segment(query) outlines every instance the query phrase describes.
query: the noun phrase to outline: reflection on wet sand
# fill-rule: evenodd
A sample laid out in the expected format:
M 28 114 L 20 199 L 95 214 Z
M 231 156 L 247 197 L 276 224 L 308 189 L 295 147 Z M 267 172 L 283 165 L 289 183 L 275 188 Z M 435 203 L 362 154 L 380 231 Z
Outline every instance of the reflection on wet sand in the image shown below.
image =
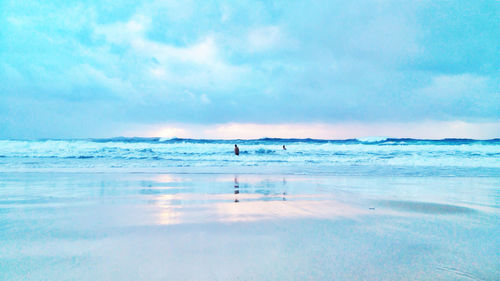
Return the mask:
M 283 201 L 286 201 L 286 196 L 285 198 L 286 194 L 287 196 L 286 189 L 287 182 L 285 177 L 283 177 L 282 182 L 283 188 L 284 190 L 282 194 L 283 195 L 282 198 Z
M 497 280 L 498 272 L 498 190 L 500 179 L 476 178 L 465 183 L 459 178 L 364 177 L 296 176 L 239 174 L 176 174 L 172 175 L 142 174 L 27 174 L 0 174 L 0 275 L 2 280 L 324 280 L 453 280 L 460 279 Z
M 159 213 L 157 223 L 161 225 L 188 223 L 223 222 L 236 222 L 294 218 L 310 218 L 333 219 L 339 217 L 346 217 L 359 215 L 367 213 L 367 210 L 335 200 L 333 197 L 322 194 L 297 194 L 289 195 L 286 190 L 287 180 L 282 178 L 280 187 L 279 181 L 264 180 L 260 182 L 244 183 L 245 188 L 242 190 L 239 177 L 235 175 L 231 182 L 231 193 L 226 189 L 218 193 L 200 193 L 202 192 L 166 194 L 156 196 L 152 193 L 147 195 L 155 197 L 157 209 Z
M 234 193 L 235 195 L 239 194 L 239 183 L 238 178 L 236 175 L 234 178 L 234 189 L 235 187 Z M 234 202 L 237 203 L 239 202 L 238 198 L 235 196 Z
M 359 197 L 354 197 L 350 195 L 341 197 L 344 193 L 330 189 L 318 184 L 308 187 L 311 183 L 310 179 L 279 177 L 266 177 L 234 175 L 230 177 L 226 176 L 220 176 L 216 178 L 193 177 L 183 182 L 182 177 L 166 176 L 156 178 L 162 181 L 157 185 L 153 184 L 147 189 L 142 189 L 138 192 L 146 202 L 154 202 L 150 210 L 156 218 L 153 223 L 163 225 L 194 223 L 221 222 L 236 222 L 283 219 L 297 219 L 301 218 L 318 219 L 332 219 L 370 214 L 381 214 L 406 216 L 412 213 L 445 214 L 472 214 L 477 210 L 463 206 L 425 202 L 388 200 L 369 201 L 363 204 Z M 376 203 L 377 209 L 372 203 Z
M 383 200 L 378 202 L 383 206 L 398 210 L 409 212 L 423 213 L 432 214 L 464 214 L 477 212 L 475 210 L 470 208 L 461 206 L 445 204 L 434 203 L 426 202 L 402 201 L 390 200 Z
M 234 222 L 253 221 L 277 219 L 292 218 L 312 218 L 333 219 L 339 217 L 346 217 L 358 215 L 367 213 L 366 211 L 342 203 L 330 201 L 306 201 L 255 201 L 241 202 L 237 205 L 225 203 L 219 203 L 215 204 L 210 212 L 214 212 L 218 221 L 223 222 Z
M 177 199 L 176 195 L 170 194 L 172 195 L 160 195 L 157 199 L 157 204 L 160 208 L 158 219 L 158 224 L 163 225 L 167 225 L 183 223 L 181 219 L 182 214 L 178 205 L 173 204 L 173 201 Z
M 222 196 L 213 196 L 213 202 L 177 206 L 166 200 L 159 201 L 159 206 L 158 210 L 159 214 L 157 224 L 164 225 L 186 223 L 199 223 L 216 221 L 221 222 L 250 221 L 290 218 L 316 218 L 333 219 L 337 217 L 345 217 L 366 214 L 366 210 L 361 209 L 350 205 L 330 200 L 322 200 L 318 201 L 310 200 L 284 201 L 275 201 L 250 200 L 254 196 L 246 196 L 242 198 L 235 198 L 233 203 L 223 202 L 217 202 Z M 185 197 L 182 195 L 178 195 L 179 199 Z M 241 201 L 244 198 L 249 201 Z M 236 206 L 234 202 L 238 203 Z

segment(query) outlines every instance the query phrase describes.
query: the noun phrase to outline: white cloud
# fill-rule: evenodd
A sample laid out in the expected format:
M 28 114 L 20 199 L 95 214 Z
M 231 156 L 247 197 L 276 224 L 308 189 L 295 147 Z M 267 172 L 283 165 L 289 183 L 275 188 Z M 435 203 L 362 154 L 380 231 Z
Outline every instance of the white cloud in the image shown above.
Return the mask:
M 108 42 L 116 44 L 130 44 L 136 40 L 140 40 L 144 35 L 144 31 L 150 26 L 151 22 L 150 18 L 142 15 L 135 15 L 132 19 L 127 22 L 118 22 L 110 24 L 100 25 L 94 25 L 94 32 L 98 35 L 103 35 Z
M 206 94 L 203 94 L 199 95 L 192 92 L 188 90 L 184 90 L 184 98 L 181 100 L 186 101 L 187 101 L 191 103 L 196 102 L 204 104 L 208 104 L 212 102 L 211 101 Z
M 126 22 L 115 23 L 113 24 L 96 26 L 95 31 L 97 34 L 104 35 L 107 41 L 111 43 L 130 46 L 133 50 L 134 54 L 146 57 L 154 58 L 163 64 L 173 61 L 189 62 L 197 64 L 214 65 L 221 62 L 217 55 L 217 47 L 214 41 L 213 37 L 208 36 L 196 44 L 184 47 L 178 47 L 162 43 L 156 42 L 146 38 L 145 33 L 150 26 L 151 20 L 147 17 L 139 15 Z
M 135 93 L 135 89 L 131 83 L 118 77 L 111 77 L 101 70 L 99 70 L 87 64 L 80 64 L 67 71 L 70 75 L 71 79 L 71 86 L 93 86 L 97 85 L 102 86 L 106 88 L 111 92 L 124 97 L 130 97 L 130 93 L 131 94 Z
M 247 36 L 247 48 L 251 51 L 255 52 L 264 51 L 275 48 L 282 47 L 289 41 L 280 27 L 276 26 L 263 26 L 265 27 L 260 27 L 250 30 Z
M 141 58 L 140 63 L 135 71 L 140 71 L 140 67 L 144 68 L 144 80 L 155 79 L 160 84 L 159 89 L 163 85 L 184 87 L 200 89 L 228 89 L 237 83 L 248 71 L 247 67 L 233 65 L 225 61 L 220 49 L 214 37 L 210 35 L 203 37 L 196 43 L 186 46 L 178 46 L 152 40 L 146 37 L 146 33 L 150 27 L 151 21 L 147 16 L 137 15 L 128 21 L 106 25 L 98 25 L 94 28 L 96 34 L 104 36 L 110 44 L 115 44 L 129 48 L 126 59 Z M 154 65 L 149 64 L 151 60 L 155 61 Z

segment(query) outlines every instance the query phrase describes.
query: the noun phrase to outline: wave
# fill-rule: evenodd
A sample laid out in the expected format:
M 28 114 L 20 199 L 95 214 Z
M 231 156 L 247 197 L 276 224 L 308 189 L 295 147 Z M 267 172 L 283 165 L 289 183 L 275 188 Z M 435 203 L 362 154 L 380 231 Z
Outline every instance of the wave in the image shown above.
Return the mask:
M 101 143 L 112 142 L 137 143 L 153 143 L 158 142 L 163 138 L 157 137 L 153 137 L 149 138 L 145 137 L 114 137 L 112 138 L 103 138 L 87 139 L 83 139 L 89 141 Z M 76 140 L 82 140 L 80 139 L 73 139 Z
M 366 137 L 362 138 L 357 138 L 356 140 L 363 143 L 379 143 L 387 141 L 388 138 L 386 137 Z
M 204 139 L 182 138 L 141 137 L 114 137 L 112 138 L 82 139 L 72 139 L 64 141 L 88 141 L 100 143 L 114 142 L 131 143 L 191 143 L 195 144 L 214 143 L 218 143 L 225 144 L 229 143 L 242 144 L 263 144 L 278 143 L 282 144 L 293 143 L 313 143 L 321 144 L 325 143 L 342 144 L 354 144 L 377 145 L 391 145 L 389 144 L 402 145 L 408 144 L 415 145 L 453 145 L 476 144 L 500 144 L 500 138 L 489 139 L 485 140 L 461 138 L 427 139 L 401 138 L 379 137 L 368 137 L 349 139 L 324 139 L 302 138 L 271 138 L 249 139 Z M 49 139 L 39 140 L 40 141 L 49 141 Z
M 471 167 L 485 169 L 500 169 L 500 140 L 484 141 L 457 139 L 439 140 L 387 139 L 362 143 L 358 140 L 340 141 L 316 140 L 263 139 L 238 142 L 240 147 L 240 157 L 234 156 L 233 147 L 234 140 L 222 142 L 214 139 L 210 143 L 181 139 L 164 141 L 128 139 L 124 141 L 113 141 L 88 141 L 82 140 L 60 141 L 0 141 L 0 169 L 7 167 L 50 167 L 54 166 L 75 167 L 100 167 L 174 167 L 186 165 L 204 167 L 266 166 L 273 163 L 282 167 L 295 167 L 300 170 L 305 167 L 332 170 L 332 166 L 343 166 L 356 167 L 370 165 L 380 167 Z M 281 144 L 286 144 L 287 150 L 281 150 Z

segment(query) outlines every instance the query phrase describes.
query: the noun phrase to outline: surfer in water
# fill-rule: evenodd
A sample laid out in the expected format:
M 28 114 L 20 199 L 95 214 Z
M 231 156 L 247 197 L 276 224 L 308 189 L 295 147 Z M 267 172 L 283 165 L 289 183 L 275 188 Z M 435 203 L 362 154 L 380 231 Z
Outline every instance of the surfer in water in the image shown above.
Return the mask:
M 235 144 L 234 152 L 236 156 L 237 155 L 238 157 L 239 153 L 239 149 L 237 145 Z
M 286 150 L 286 148 L 284 144 L 283 146 L 283 150 Z

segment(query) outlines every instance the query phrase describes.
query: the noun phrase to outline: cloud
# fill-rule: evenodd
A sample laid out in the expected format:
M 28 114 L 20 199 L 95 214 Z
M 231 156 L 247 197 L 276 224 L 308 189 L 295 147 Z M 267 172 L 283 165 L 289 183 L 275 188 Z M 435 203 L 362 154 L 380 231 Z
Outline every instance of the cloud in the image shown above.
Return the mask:
M 488 78 L 486 77 L 464 73 L 466 74 L 450 75 L 437 75 L 431 78 L 431 84 L 421 89 L 420 92 L 430 98 L 434 97 L 442 99 L 452 99 L 458 97 L 469 97 L 473 99 L 480 97 L 483 92 L 487 89 Z
M 87 64 L 80 64 L 67 71 L 71 79 L 69 85 L 72 89 L 67 92 L 74 92 L 76 88 L 83 88 L 88 87 L 93 88 L 101 86 L 107 89 L 102 92 L 112 94 L 112 97 L 117 98 L 130 98 L 137 95 L 135 88 L 130 82 L 118 77 L 111 77 L 106 73 Z M 85 99 L 97 98 L 107 95 L 92 95 L 85 96 Z
M 78 122 L 91 111 L 96 118 L 88 121 L 88 127 L 101 127 L 95 134 L 105 133 L 117 127 L 116 123 L 148 126 L 154 124 L 197 124 L 205 126 L 223 124 L 228 131 L 232 127 L 226 124 L 260 124 L 256 131 L 280 133 L 281 127 L 266 129 L 265 124 L 355 124 L 403 122 L 425 124 L 431 119 L 439 129 L 441 122 L 494 122 L 500 118 L 497 42 L 494 7 L 489 1 L 482 3 L 374 1 L 316 1 L 312 2 L 240 1 L 229 4 L 219 1 L 118 1 L 89 2 L 85 4 L 11 1 L 3 4 L 0 22 L 0 109 L 10 108 L 8 115 L 9 125 L 0 124 L 0 136 L 17 136 L 21 131 L 42 132 L 44 136 L 85 135 L 93 132 L 70 124 Z M 20 115 L 29 113 L 26 108 L 32 108 L 41 118 L 25 118 Z M 283 132 L 307 129 L 309 125 L 285 128 Z M 58 120 L 53 112 L 63 112 L 64 120 Z M 253 131 L 252 127 L 242 127 L 244 131 Z M 209 127 L 223 134 L 219 127 Z
M 213 36 L 208 35 L 191 45 L 181 47 L 154 41 L 147 38 L 147 33 L 151 26 L 151 19 L 142 15 L 137 15 L 127 22 L 114 23 L 109 25 L 99 25 L 95 27 L 95 34 L 104 36 L 109 44 L 114 44 L 130 48 L 127 53 L 128 59 L 139 58 L 145 62 L 138 66 L 144 68 L 142 75 L 151 74 L 153 78 L 160 82 L 159 89 L 166 83 L 180 87 L 200 89 L 225 89 L 238 82 L 247 71 L 246 67 L 236 66 L 229 63 L 220 55 L 221 51 Z
M 474 123 L 459 121 L 429 121 L 420 122 L 384 122 L 374 123 L 354 122 L 332 123 L 293 123 L 271 124 L 241 123 L 229 123 L 209 125 L 205 125 L 182 123 L 144 126 L 137 126 L 138 129 L 129 131 L 124 135 L 132 137 L 137 136 L 160 137 L 173 138 L 171 137 L 192 138 L 227 139 L 255 139 L 267 137 L 288 138 L 344 139 L 376 136 L 389 137 L 433 139 L 454 138 L 470 138 L 489 139 L 498 137 L 500 133 L 500 122 Z
M 283 47 L 287 44 L 290 48 L 290 41 L 283 32 L 280 27 L 276 26 L 266 26 L 252 29 L 248 32 L 247 39 L 247 45 L 249 50 L 255 52 L 260 52 L 272 49 Z
M 458 116 L 465 117 L 488 118 L 495 117 L 500 118 L 500 93 L 497 88 L 495 80 L 488 77 L 472 74 L 465 73 L 454 75 L 437 75 L 432 77 L 427 85 L 415 91 L 415 103 L 424 106 L 429 113 L 442 118 L 455 118 Z
M 151 21 L 148 17 L 141 15 L 135 15 L 133 18 L 126 22 L 118 22 L 110 24 L 106 24 L 102 25 L 96 24 L 93 29 L 96 34 L 105 36 L 106 40 L 111 43 L 118 44 L 133 44 L 137 41 L 141 41 L 145 30 L 151 25 Z

